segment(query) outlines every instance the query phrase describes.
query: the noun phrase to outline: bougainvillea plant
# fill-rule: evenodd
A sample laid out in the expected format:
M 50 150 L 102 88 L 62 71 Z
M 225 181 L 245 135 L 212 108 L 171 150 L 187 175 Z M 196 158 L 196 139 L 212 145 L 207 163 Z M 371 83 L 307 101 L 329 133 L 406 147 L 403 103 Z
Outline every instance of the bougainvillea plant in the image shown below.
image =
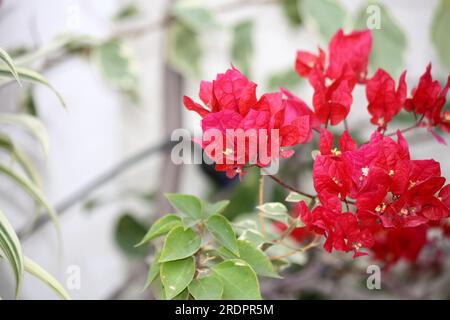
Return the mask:
M 346 34 L 340 29 L 331 39 L 327 52 L 319 47 L 317 53 L 298 51 L 294 68 L 300 76 L 306 78 L 313 89 L 312 108 L 300 98 L 283 88 L 278 92 L 257 96 L 255 83 L 248 80 L 240 71 L 233 67 L 211 81 L 201 81 L 199 94 L 202 104 L 184 96 L 184 106 L 201 116 L 202 137 L 199 141 L 206 155 L 214 161 L 216 170 L 225 171 L 229 179 L 237 174 L 244 180 L 247 167 L 259 167 L 261 171 L 259 218 L 250 223 L 229 222 L 221 213 L 229 202 L 210 204 L 189 195 L 168 195 L 169 202 L 185 216 L 165 215 L 152 226 L 142 243 L 167 235 L 150 268 L 147 284 L 158 283 L 164 298 L 227 299 L 260 299 L 258 276 L 277 277 L 287 258 L 322 243 L 327 252 L 337 251 L 350 252 L 354 258 L 367 255 L 389 267 L 402 258 L 413 263 L 426 243 L 428 228 L 438 228 L 447 236 L 450 212 L 450 186 L 441 175 L 440 164 L 432 159 L 411 159 L 408 142 L 403 134 L 415 128 L 425 128 L 439 143 L 446 143 L 438 132 L 450 132 L 450 110 L 443 110 L 450 83 L 450 76 L 444 86 L 431 77 L 431 63 L 412 91 L 407 88 L 405 70 L 397 80 L 383 69 L 379 69 L 369 78 L 368 63 L 372 45 L 372 34 L 369 29 Z M 292 146 L 318 142 L 318 150 L 312 154 L 314 159 L 312 178 L 315 194 L 303 192 L 289 185 L 279 178 L 264 171 L 279 158 L 295 157 Z M 364 86 L 367 99 L 367 108 L 374 130 L 367 142 L 357 144 L 346 121 L 353 104 L 353 91 L 356 86 Z M 282 203 L 262 203 L 263 179 L 266 175 L 291 192 L 285 201 L 294 202 L 294 213 L 290 214 Z M 388 132 L 391 121 L 403 110 L 413 114 L 417 122 L 405 129 Z

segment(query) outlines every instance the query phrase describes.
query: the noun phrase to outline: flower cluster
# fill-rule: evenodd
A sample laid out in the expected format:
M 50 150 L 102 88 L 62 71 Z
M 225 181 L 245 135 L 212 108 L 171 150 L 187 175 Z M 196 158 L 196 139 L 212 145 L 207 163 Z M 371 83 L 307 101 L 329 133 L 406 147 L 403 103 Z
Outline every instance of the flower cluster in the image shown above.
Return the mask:
M 312 129 L 318 126 L 313 113 L 304 102 L 287 91 L 263 94 L 258 100 L 256 93 L 257 85 L 246 78 L 240 71 L 233 67 L 223 74 L 219 74 L 213 82 L 201 81 L 199 96 L 205 106 L 200 105 L 187 96 L 184 97 L 184 104 L 187 109 L 197 112 L 202 118 L 201 124 L 203 132 L 202 146 L 209 157 L 216 161 L 216 171 L 226 171 L 228 177 L 233 177 L 236 173 L 243 174 L 245 165 L 252 161 L 261 168 L 270 164 L 270 160 L 278 155 L 284 158 L 291 157 L 295 152 L 285 148 L 310 141 L 313 137 Z M 259 149 L 248 147 L 248 141 L 253 135 L 258 141 L 259 145 L 267 146 L 268 160 L 264 160 L 260 156 Z M 227 131 L 240 132 L 244 139 L 244 153 L 240 153 L 238 144 L 239 138 L 236 134 L 227 136 Z M 220 144 L 213 139 L 208 139 L 208 133 L 214 130 L 222 133 Z M 277 147 L 276 152 L 271 152 L 275 144 Z M 270 133 L 277 132 L 276 138 Z
M 334 249 L 344 251 L 354 251 L 355 256 L 367 254 L 362 248 L 370 248 L 375 245 L 378 236 L 386 230 L 395 229 L 416 228 L 430 223 L 442 221 L 450 215 L 450 185 L 445 185 L 445 178 L 441 177 L 440 164 L 433 160 L 411 160 L 407 142 L 398 130 L 397 141 L 378 132 L 374 132 L 369 142 L 358 147 L 346 130 L 339 138 L 339 148 L 334 148 L 333 135 L 326 129 L 321 132 L 319 145 L 320 153 L 314 161 L 313 180 L 320 204 L 311 211 L 304 202 L 299 204 L 302 219 L 306 226 L 315 232 L 326 236 L 325 248 L 328 252 Z
M 205 151 L 216 163 L 216 170 L 226 171 L 229 177 L 242 172 L 248 162 L 255 158 L 258 167 L 267 166 L 275 157 L 290 157 L 294 153 L 286 147 L 313 141 L 314 132 L 319 133 L 319 153 L 314 160 L 312 179 L 317 195 L 311 204 L 301 201 L 295 206 L 295 214 L 300 216 L 306 227 L 294 230 L 292 236 L 300 241 L 312 234 L 323 235 L 326 239 L 324 245 L 325 250 L 352 251 L 356 257 L 372 252 L 374 257 L 392 263 L 402 258 L 414 261 L 427 241 L 427 229 L 437 227 L 449 234 L 450 198 L 450 187 L 441 175 L 440 164 L 432 159 L 422 160 L 411 159 L 408 144 L 400 130 L 393 134 L 386 134 L 387 125 L 403 110 L 413 113 L 417 122 L 403 131 L 418 127 L 427 128 L 439 142 L 446 142 L 437 134 L 436 127 L 445 132 L 450 132 L 450 110 L 443 110 L 450 85 L 450 75 L 444 87 L 431 77 L 431 63 L 408 96 L 405 70 L 396 81 L 386 70 L 378 69 L 370 78 L 367 73 L 372 44 L 372 34 L 370 30 L 356 31 L 346 35 L 341 29 L 331 39 L 327 52 L 319 47 L 317 53 L 298 51 L 294 68 L 301 77 L 306 77 L 314 90 L 311 108 L 302 100 L 282 87 L 279 92 L 263 94 L 258 100 L 256 93 L 256 84 L 250 81 L 234 67 L 211 82 L 201 82 L 199 95 L 204 105 L 200 105 L 188 97 L 184 97 L 184 103 L 187 109 L 197 112 L 202 118 L 203 133 L 213 129 L 223 132 L 232 129 L 278 131 L 276 154 L 271 153 L 268 161 L 262 161 L 257 150 L 246 148 L 244 156 L 235 154 L 236 140 L 222 144 L 221 148 L 208 151 L 211 141 L 203 139 L 202 144 Z M 368 113 L 371 117 L 370 122 L 376 126 L 369 141 L 358 146 L 346 126 L 335 145 L 335 136 L 327 129 L 346 120 L 353 103 L 353 90 L 358 85 L 365 86 Z M 269 144 L 274 142 L 267 136 L 264 143 Z M 277 225 L 283 230 L 288 227 Z

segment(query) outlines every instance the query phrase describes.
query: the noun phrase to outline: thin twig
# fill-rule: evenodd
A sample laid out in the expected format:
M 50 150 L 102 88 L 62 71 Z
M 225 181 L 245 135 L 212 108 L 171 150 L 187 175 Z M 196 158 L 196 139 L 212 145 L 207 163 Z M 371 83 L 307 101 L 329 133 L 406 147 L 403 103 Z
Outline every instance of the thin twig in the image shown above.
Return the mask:
M 279 178 L 273 175 L 268 175 L 270 178 L 283 187 L 291 191 L 295 192 L 311 199 L 315 199 L 317 197 L 315 196 L 310 194 L 299 190 L 288 184 Z

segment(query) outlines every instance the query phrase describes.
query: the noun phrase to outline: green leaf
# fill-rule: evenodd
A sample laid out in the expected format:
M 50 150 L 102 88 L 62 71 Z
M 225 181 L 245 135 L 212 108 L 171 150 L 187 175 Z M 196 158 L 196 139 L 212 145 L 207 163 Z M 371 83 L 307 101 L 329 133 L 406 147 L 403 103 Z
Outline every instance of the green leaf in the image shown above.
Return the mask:
M 147 277 L 145 285 L 143 291 L 146 290 L 157 277 L 160 273 L 160 268 L 161 264 L 159 263 L 160 253 L 159 251 L 157 254 L 155 254 L 153 261 L 150 266 Z
M 404 56 L 406 52 L 407 44 L 407 40 L 404 32 L 397 21 L 387 10 L 384 6 L 376 2 L 373 2 L 380 8 L 381 28 L 379 29 L 372 29 L 373 42 L 371 55 L 370 56 L 370 68 L 372 73 L 380 67 L 393 74 L 399 74 L 399 73 L 405 65 L 404 60 Z M 367 17 L 368 17 L 366 12 L 367 4 L 366 4 L 360 9 L 356 19 L 356 28 L 361 29 L 366 29 Z
M 196 76 L 200 73 L 200 63 L 202 55 L 202 51 L 198 35 L 193 29 L 179 22 L 175 22 L 170 25 L 168 32 L 168 49 L 167 47 L 168 60 L 171 66 L 172 66 L 182 73 L 188 74 Z
M 301 5 L 301 15 L 307 26 L 309 26 L 315 31 L 322 36 L 326 43 L 338 29 L 343 27 L 346 19 L 346 11 L 337 0 L 302 0 Z
M 305 201 L 307 204 L 310 203 L 311 199 L 310 198 L 295 192 L 290 192 L 288 196 L 286 197 L 285 201 L 290 202 L 296 203 L 301 201 Z
M 63 286 L 51 275 L 39 265 L 28 257 L 24 257 L 24 263 L 25 271 L 29 273 L 40 280 L 46 284 L 56 293 L 64 300 L 71 300 L 70 296 Z
M 115 231 L 115 238 L 116 242 L 119 247 L 128 257 L 141 258 L 145 257 L 147 253 L 147 247 L 145 246 L 140 247 L 136 248 L 135 244 L 142 239 L 145 234 L 147 228 L 145 226 L 129 213 L 126 213 L 120 216 L 116 224 Z
M 188 300 L 189 298 L 189 293 L 188 288 L 184 289 L 183 291 L 173 298 L 173 300 Z
M 214 273 L 222 280 L 224 287 L 222 298 L 225 300 L 260 300 L 261 298 L 259 284 L 255 271 L 243 260 L 235 259 L 227 260 L 216 265 L 212 269 Z
M 95 65 L 100 73 L 107 82 L 116 89 L 120 90 L 125 93 L 129 94 L 133 97 L 136 97 L 136 88 L 138 84 L 137 65 L 133 50 L 123 42 L 119 40 L 112 40 L 95 47 L 92 53 L 92 58 Z
M 182 219 L 178 216 L 174 214 L 168 214 L 159 219 L 152 225 L 150 229 L 136 246 L 139 246 L 158 237 L 167 233 L 172 229 L 179 226 L 183 225 Z
M 7 52 L 4 49 L 0 48 L 0 60 L 2 60 L 7 66 L 9 70 L 9 71 L 18 83 L 21 85 L 18 73 L 15 66 L 14 62 Z
M 47 212 L 57 228 L 58 236 L 60 236 L 59 224 L 59 220 L 57 214 L 47 200 L 40 190 L 33 182 L 26 179 L 19 175 L 14 171 L 0 163 L 0 173 L 4 174 L 10 178 L 15 182 L 24 190 L 43 207 L 47 210 Z
M 64 108 L 66 107 L 65 103 L 62 97 L 56 89 L 40 74 L 30 69 L 19 67 L 15 68 L 21 80 L 33 83 L 40 84 L 47 86 L 57 97 L 59 101 Z M 5 78 L 9 79 L 11 76 L 9 69 L 0 66 L 0 78 Z M 9 81 L 5 81 L 1 82 L 0 83 L 1 84 Z
M 287 210 L 286 205 L 285 207 L 282 203 L 276 202 L 269 202 L 257 207 L 263 214 L 266 218 L 277 221 L 282 222 L 286 224 L 290 221 L 291 218 Z
M 239 23 L 233 27 L 233 39 L 231 51 L 231 55 L 233 63 L 245 74 L 248 75 L 250 74 L 252 58 L 253 54 L 253 43 L 252 39 L 253 25 L 253 21 L 246 21 Z
M 139 12 L 139 8 L 133 3 L 129 3 L 131 4 L 128 4 L 119 9 L 119 10 L 115 15 L 113 19 L 117 21 L 119 21 L 123 20 L 137 16 Z
M 233 230 L 231 225 L 225 217 L 221 215 L 215 214 L 210 217 L 206 222 L 206 226 L 208 230 L 214 237 L 218 241 L 228 249 L 235 254 L 239 255 L 235 232 Z
M 197 300 L 220 300 L 222 296 L 223 292 L 223 285 L 222 280 L 218 277 L 213 275 L 209 275 L 198 279 L 193 280 L 189 285 L 189 291 L 192 296 Z
M 24 263 L 21 245 L 13 228 L 9 222 L 4 214 L 0 210 L 0 257 L 4 257 L 9 263 L 12 269 L 15 276 L 16 286 L 16 298 L 18 298 L 22 283 L 24 270 Z
M 271 262 L 265 253 L 252 243 L 248 241 L 238 240 L 238 244 L 240 256 L 240 258 L 248 263 L 254 270 L 258 275 L 275 278 L 281 278 L 276 272 Z
M 258 247 L 264 243 L 265 243 L 265 240 L 263 235 L 257 230 L 251 229 L 247 229 L 239 236 L 239 240 L 242 240 L 247 241 L 252 243 L 256 246 Z
M 218 24 L 212 14 L 210 10 L 206 9 L 205 7 L 192 5 L 189 4 L 187 5 L 182 2 L 175 2 L 175 5 L 172 6 L 170 11 L 173 17 L 187 26 L 193 30 L 200 33 L 206 30 L 210 31 L 210 30 L 218 27 Z
M 19 126 L 25 129 L 37 139 L 41 145 L 45 155 L 48 156 L 49 143 L 49 139 L 47 131 L 45 127 L 41 121 L 37 118 L 31 115 L 25 114 L 20 114 L 0 113 L 0 124 L 7 124 Z
M 290 24 L 291 25 L 295 27 L 301 26 L 303 21 L 302 20 L 299 9 L 299 4 L 300 4 L 302 0 L 282 0 L 281 3 L 282 8 L 284 13 Z
M 450 25 L 450 0 L 441 0 L 434 14 L 431 31 L 432 35 L 432 39 L 433 43 L 444 66 L 450 71 L 450 39 L 449 35 Z
M 211 203 L 204 201 L 203 202 L 203 209 L 206 217 L 208 217 L 214 214 L 220 214 L 224 212 L 224 211 L 230 203 L 230 201 L 228 200 L 223 200 L 215 203 Z
M 293 91 L 297 90 L 299 86 L 302 82 L 302 78 L 291 68 L 274 74 L 269 78 L 268 82 L 268 86 L 270 90 L 277 90 L 281 87 L 285 88 L 289 90 Z
M 38 186 L 42 184 L 39 176 L 35 168 L 26 155 L 18 149 L 15 146 L 11 139 L 7 136 L 0 133 L 0 148 L 6 150 L 10 155 L 13 160 L 17 161 L 20 166 L 23 170 L 29 179 Z
M 183 225 L 172 229 L 168 234 L 165 240 L 164 245 L 161 252 L 161 256 L 159 260 L 161 262 L 176 260 L 185 258 L 190 256 L 197 252 L 201 245 L 201 237 L 195 232 L 191 228 L 184 229 Z
M 193 256 L 184 259 L 172 261 L 165 262 L 161 264 L 161 270 L 160 272 L 162 284 L 163 284 L 165 293 L 167 299 L 172 299 L 184 290 L 189 284 L 192 280 L 194 276 L 195 270 L 195 261 Z
M 164 194 L 173 207 L 182 213 L 187 215 L 195 220 L 204 218 L 205 217 L 201 200 L 193 195 L 183 194 Z

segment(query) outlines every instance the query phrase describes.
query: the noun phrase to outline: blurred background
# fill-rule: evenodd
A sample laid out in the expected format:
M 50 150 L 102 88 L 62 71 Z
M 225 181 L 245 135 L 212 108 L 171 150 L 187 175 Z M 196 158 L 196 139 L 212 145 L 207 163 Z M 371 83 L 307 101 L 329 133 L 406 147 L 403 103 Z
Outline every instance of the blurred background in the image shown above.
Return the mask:
M 10 128 L 15 141 L 24 149 L 36 165 L 42 177 L 45 192 L 61 216 L 62 244 L 58 245 L 54 227 L 44 219 L 33 225 L 36 210 L 34 201 L 5 179 L 0 179 L 0 201 L 3 210 L 21 236 L 25 253 L 38 262 L 63 283 L 70 287 L 71 275 L 80 274 L 80 285 L 68 290 L 74 299 L 152 299 L 152 292 L 142 292 L 152 248 L 133 248 L 152 222 L 171 209 L 162 196 L 162 192 L 186 192 L 210 199 L 229 199 L 233 202 L 225 213 L 234 218 L 252 212 L 257 202 L 257 176 L 251 171 L 241 183 L 229 180 L 203 165 L 174 165 L 170 160 L 169 136 L 175 128 L 185 128 L 198 134 L 200 117 L 186 111 L 181 103 L 183 93 L 196 99 L 200 79 L 210 80 L 234 64 L 259 85 L 258 94 L 286 86 L 311 105 L 312 89 L 292 71 L 297 49 L 316 51 L 318 45 L 326 48 L 329 39 L 340 26 L 349 31 L 356 28 L 365 28 L 369 18 L 379 12 L 380 28 L 375 30 L 371 67 L 382 67 L 396 75 L 406 68 L 409 89 L 415 85 L 429 62 L 433 64 L 433 76 L 443 84 L 450 70 L 450 2 L 446 0 L 344 1 L 322 0 L 211 0 L 205 1 L 129 0 L 1 0 L 0 5 L 0 45 L 16 59 L 44 74 L 66 102 L 67 110 L 63 109 L 52 91 L 43 86 L 8 84 L 0 86 L 1 112 L 27 112 L 40 118 L 49 132 L 50 149 L 47 160 L 34 139 L 20 131 Z M 402 262 L 382 275 L 382 290 L 369 291 L 365 286 L 367 266 L 373 263 L 368 257 L 352 261 L 350 255 L 335 253 L 326 255 L 321 248 L 298 257 L 284 280 L 262 282 L 263 297 L 277 299 L 318 298 L 334 299 L 383 298 L 450 298 L 450 248 L 446 243 L 423 251 L 415 266 Z M 433 158 L 441 163 L 443 176 L 450 178 L 448 146 L 440 145 L 425 131 L 418 130 L 407 134 L 413 158 Z M 311 148 L 302 147 L 297 157 L 284 163 L 281 174 L 291 183 L 310 189 Z M 373 129 L 367 113 L 364 89 L 357 86 L 348 125 L 360 141 L 366 141 Z M 57 297 L 45 285 L 26 276 L 22 299 L 53 299 Z M 14 285 L 8 265 L 0 263 L 0 297 L 13 298 Z M 268 182 L 266 200 L 283 200 L 288 194 Z M 401 114 L 390 127 L 407 127 L 415 120 Z

